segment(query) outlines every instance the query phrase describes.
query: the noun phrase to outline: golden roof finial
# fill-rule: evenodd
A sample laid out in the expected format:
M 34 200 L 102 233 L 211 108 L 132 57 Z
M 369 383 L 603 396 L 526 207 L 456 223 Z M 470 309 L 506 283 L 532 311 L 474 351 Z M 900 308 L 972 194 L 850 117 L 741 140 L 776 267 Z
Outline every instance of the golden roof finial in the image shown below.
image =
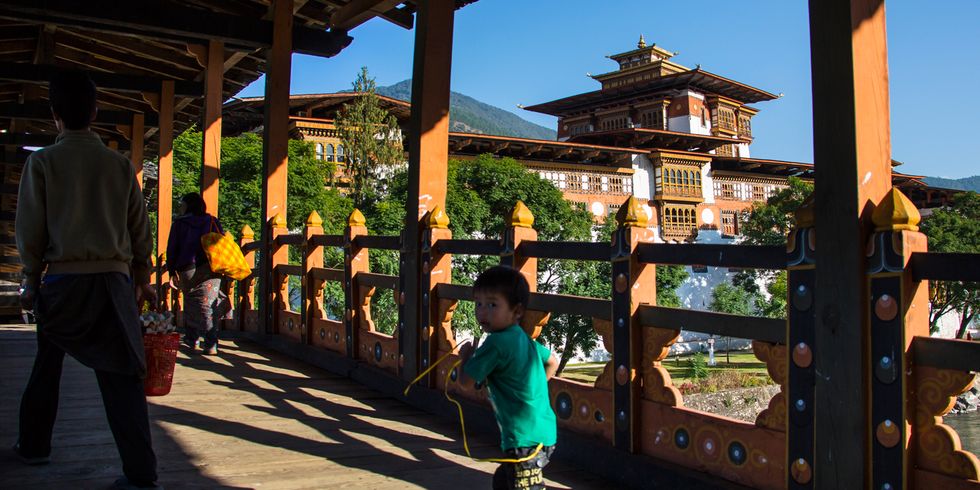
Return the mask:
M 312 210 L 306 221 L 306 226 L 313 227 L 318 227 L 322 225 L 323 221 L 319 214 L 318 214 L 316 210 Z
M 628 200 L 622 205 L 617 213 L 616 218 L 617 224 L 622 227 L 628 226 L 639 227 L 647 227 L 648 223 L 648 217 L 639 200 L 634 196 L 630 196 Z
M 366 226 L 366 219 L 362 213 L 359 209 L 355 208 L 350 214 L 348 218 L 348 226 Z
M 285 228 L 287 225 L 285 217 L 280 213 L 278 213 L 272 218 L 271 223 L 274 228 Z
M 814 213 L 815 195 L 811 193 L 794 213 L 795 223 L 796 229 L 811 228 L 815 226 L 815 215 Z
M 448 215 L 445 212 L 441 206 L 438 205 L 429 212 L 427 219 L 427 224 L 430 229 L 448 229 L 449 221 Z
M 509 218 L 508 225 L 514 227 L 532 228 L 535 219 L 532 213 L 522 200 L 518 200 L 513 209 Z
M 637 48 L 640 49 L 647 47 L 644 37 L 641 33 L 637 44 Z
M 913 203 L 897 188 L 892 188 L 873 211 L 872 218 L 876 232 L 887 231 L 898 231 L 902 230 L 917 231 L 921 216 Z
M 246 224 L 241 228 L 241 232 L 240 232 L 242 239 L 254 239 L 255 234 L 252 228 L 247 224 Z

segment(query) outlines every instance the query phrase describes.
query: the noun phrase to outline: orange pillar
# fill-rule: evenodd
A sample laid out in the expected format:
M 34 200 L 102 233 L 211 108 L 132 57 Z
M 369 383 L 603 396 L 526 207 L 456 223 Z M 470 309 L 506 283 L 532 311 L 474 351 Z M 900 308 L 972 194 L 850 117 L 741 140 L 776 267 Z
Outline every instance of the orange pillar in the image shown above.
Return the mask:
M 174 82 L 169 80 L 162 82 L 159 100 L 159 136 L 157 224 L 156 235 L 157 265 L 160 269 L 159 283 L 163 284 L 169 279 L 163 267 L 172 219 L 173 187 L 173 133 L 174 111 Z M 164 289 L 160 295 L 161 303 L 169 306 L 168 296 L 170 290 Z
M 287 217 L 288 125 L 292 40 L 293 0 L 274 0 L 272 8 L 273 18 L 273 45 L 267 52 L 267 65 L 265 93 L 265 113 L 263 137 L 264 179 L 262 202 L 264 228 L 262 236 L 264 251 L 269 252 L 272 246 L 270 224 L 274 216 L 281 215 L 284 223 Z M 272 317 L 269 310 L 272 272 L 278 263 L 286 263 L 287 254 L 283 253 L 273 257 L 270 253 L 263 253 L 259 308 L 266 330 L 271 326 Z
M 413 68 L 412 107 L 409 134 L 409 187 L 406 205 L 406 217 L 402 249 L 401 283 L 399 289 L 405 296 L 404 309 L 405 333 L 399 336 L 399 348 L 404 360 L 402 376 L 410 380 L 416 376 L 420 363 L 419 341 L 421 309 L 426 307 L 419 293 L 421 272 L 420 253 L 420 240 L 423 227 L 422 217 L 437 206 L 446 209 L 450 78 L 452 51 L 453 20 L 455 5 L 454 0 L 433 0 L 419 3 L 416 19 L 415 55 Z
M 884 0 L 828 0 L 810 2 L 810 20 L 814 134 L 815 188 L 816 267 L 814 313 L 816 318 L 814 354 L 816 374 L 815 395 L 815 461 L 807 462 L 813 466 L 812 486 L 819 488 L 863 488 L 869 485 L 869 449 L 867 445 L 870 367 L 865 352 L 869 330 L 866 250 L 871 230 L 871 211 L 891 187 L 889 104 Z
M 207 66 L 205 70 L 205 92 L 203 126 L 201 193 L 209 213 L 218 216 L 218 193 L 220 170 L 222 111 L 223 95 L 222 91 L 224 67 L 224 42 L 211 40 L 208 46 Z
M 139 185 L 143 187 L 143 170 L 144 148 L 144 125 L 145 117 L 143 113 L 134 113 L 132 121 L 130 143 L 131 141 L 131 161 L 134 167 Z

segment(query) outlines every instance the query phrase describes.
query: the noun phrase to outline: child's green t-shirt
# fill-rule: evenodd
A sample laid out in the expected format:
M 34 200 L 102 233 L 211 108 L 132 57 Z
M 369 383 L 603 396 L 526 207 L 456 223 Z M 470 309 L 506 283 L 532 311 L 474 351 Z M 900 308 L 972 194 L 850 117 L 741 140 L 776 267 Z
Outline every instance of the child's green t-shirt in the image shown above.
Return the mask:
M 540 443 L 546 446 L 555 445 L 557 437 L 556 418 L 551 406 L 544 364 L 551 355 L 550 350 L 532 339 L 516 324 L 503 330 L 491 333 L 486 340 L 474 353 L 464 367 L 467 374 L 479 383 L 486 380 L 495 414 L 501 433 L 501 448 L 505 450 L 520 447 L 533 447 Z

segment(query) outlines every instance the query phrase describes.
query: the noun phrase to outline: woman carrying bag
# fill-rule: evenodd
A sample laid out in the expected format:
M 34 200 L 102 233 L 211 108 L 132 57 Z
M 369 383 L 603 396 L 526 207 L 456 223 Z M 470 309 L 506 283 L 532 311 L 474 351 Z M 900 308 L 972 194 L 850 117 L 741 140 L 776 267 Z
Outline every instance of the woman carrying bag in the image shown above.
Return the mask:
M 170 231 L 167 250 L 167 268 L 170 274 L 170 286 L 181 291 L 184 296 L 184 318 L 185 332 L 184 343 L 193 349 L 197 347 L 202 336 L 203 340 L 200 346 L 206 355 L 217 355 L 219 320 L 230 318 L 231 306 L 229 299 L 220 289 L 221 276 L 212 271 L 201 238 L 210 233 L 224 234 L 218 219 L 206 212 L 206 204 L 199 193 L 188 193 L 182 197 L 178 212 L 179 216 L 175 219 Z

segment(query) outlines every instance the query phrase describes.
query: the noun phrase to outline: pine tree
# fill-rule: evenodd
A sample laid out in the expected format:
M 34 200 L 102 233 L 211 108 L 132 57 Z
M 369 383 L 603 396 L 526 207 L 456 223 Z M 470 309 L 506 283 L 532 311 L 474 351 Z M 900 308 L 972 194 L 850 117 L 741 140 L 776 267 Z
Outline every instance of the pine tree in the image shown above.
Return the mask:
M 380 173 L 394 165 L 405 160 L 400 131 L 396 119 L 381 107 L 376 91 L 375 79 L 369 77 L 367 67 L 362 67 L 361 72 L 353 83 L 353 88 L 356 95 L 353 101 L 347 104 L 337 117 L 336 125 L 339 136 L 346 150 L 347 160 L 347 173 L 350 180 L 350 196 L 356 207 L 362 207 L 371 193 L 376 191 L 376 184 Z

